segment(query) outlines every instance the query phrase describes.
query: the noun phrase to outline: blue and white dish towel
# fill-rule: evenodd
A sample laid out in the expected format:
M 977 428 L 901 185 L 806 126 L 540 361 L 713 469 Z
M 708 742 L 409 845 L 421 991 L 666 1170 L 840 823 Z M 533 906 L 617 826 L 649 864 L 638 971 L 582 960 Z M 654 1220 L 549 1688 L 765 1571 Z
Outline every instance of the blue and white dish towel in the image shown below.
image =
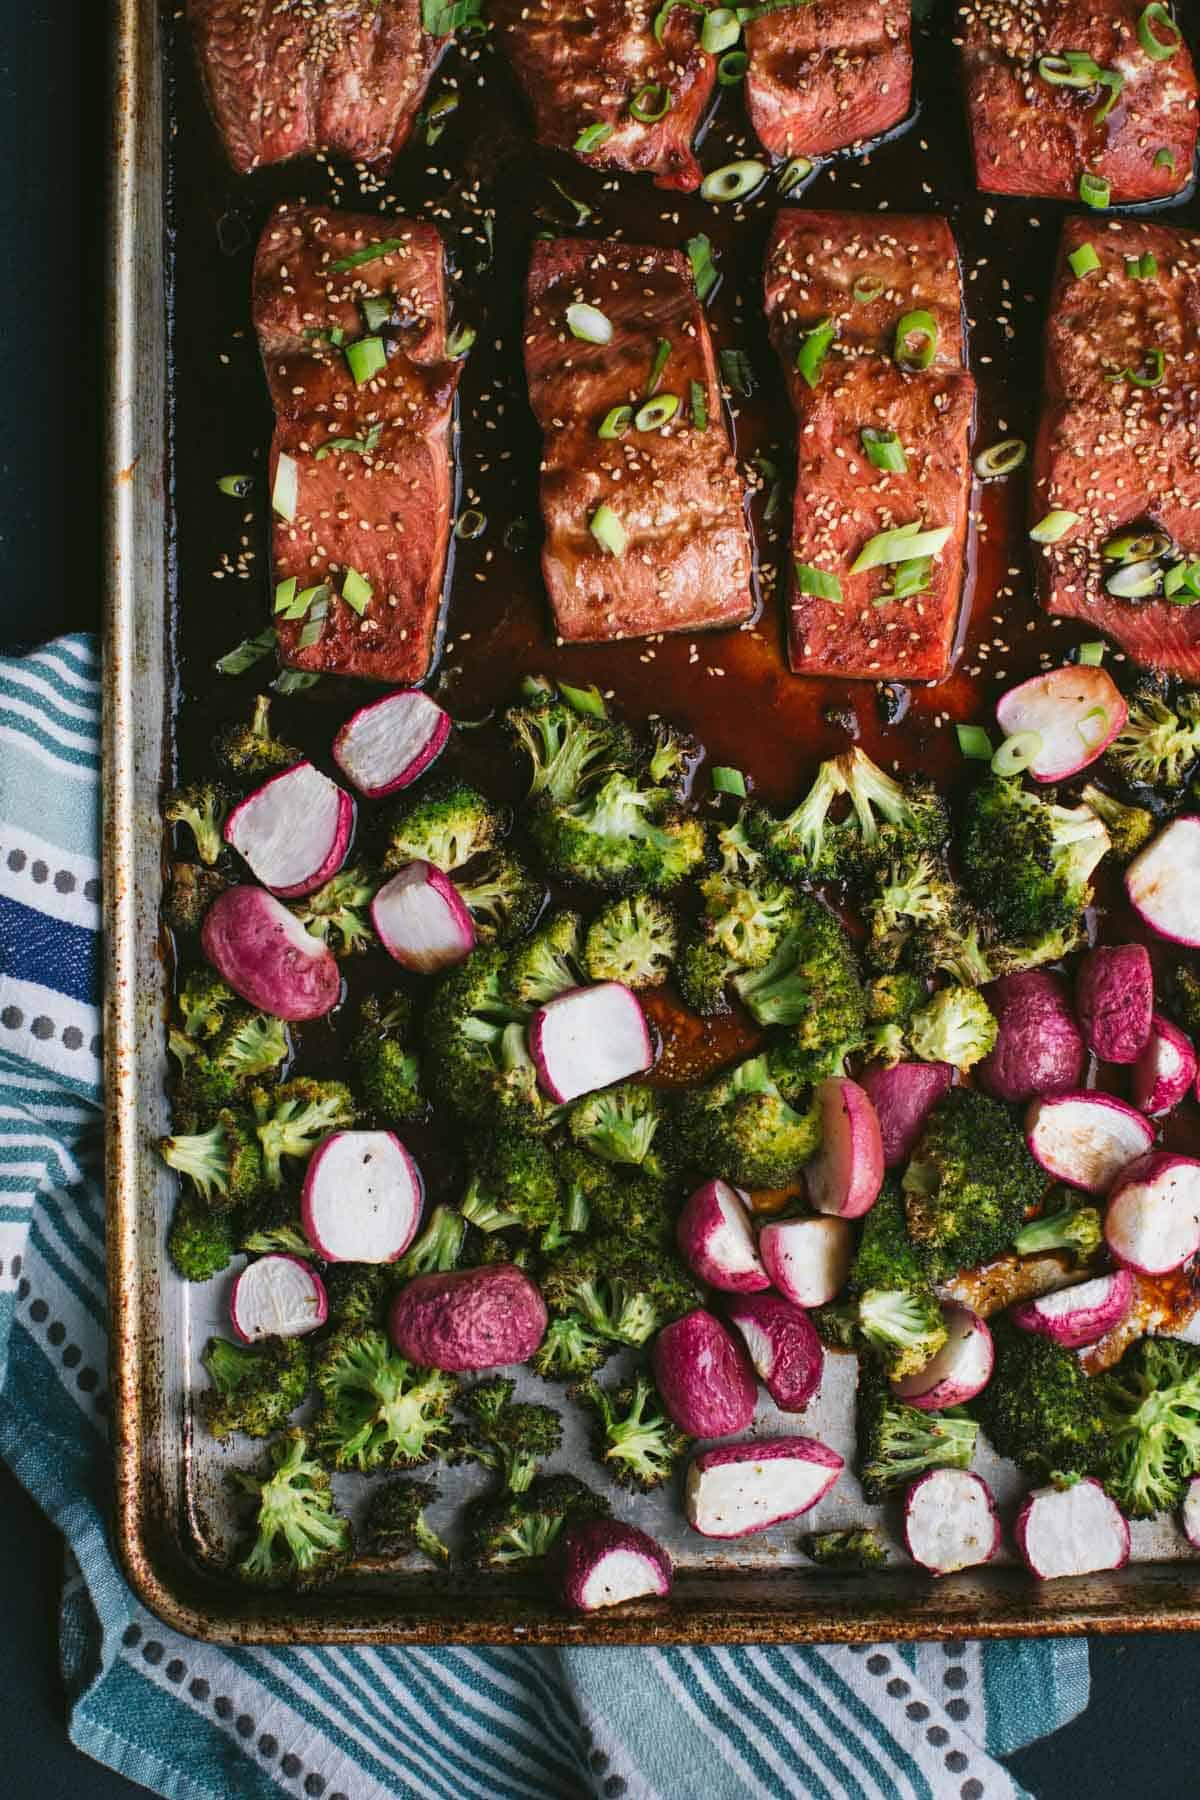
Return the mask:
M 1088 1702 L 1087 1646 L 1081 1643 L 801 1649 L 298 1649 L 286 1652 L 208 1647 L 177 1636 L 139 1606 L 120 1576 L 109 1544 L 104 1233 L 99 1104 L 99 661 L 93 640 L 73 635 L 0 667 L 0 1456 L 68 1539 L 71 1555 L 60 1620 L 71 1737 L 80 1749 L 145 1786 L 181 1800 L 252 1800 L 282 1794 L 324 1800 L 625 1796 L 625 1800 L 727 1800 L 805 1795 L 830 1800 L 1001 1800 L 1022 1792 L 996 1758 L 1063 1724 Z

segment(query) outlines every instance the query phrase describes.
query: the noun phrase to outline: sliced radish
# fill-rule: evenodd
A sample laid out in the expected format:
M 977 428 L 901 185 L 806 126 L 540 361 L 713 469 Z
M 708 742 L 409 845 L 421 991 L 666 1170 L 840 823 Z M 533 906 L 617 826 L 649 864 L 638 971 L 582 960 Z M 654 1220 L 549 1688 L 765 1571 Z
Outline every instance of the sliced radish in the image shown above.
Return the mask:
M 1169 1152 L 1150 1152 L 1125 1168 L 1112 1190 L 1104 1222 L 1105 1238 L 1114 1259 L 1138 1273 L 1152 1275 L 1167 1273 L 1185 1264 L 1200 1248 L 1200 1161 Z
M 1034 1158 L 1052 1177 L 1093 1194 L 1105 1194 L 1122 1170 L 1151 1147 L 1155 1133 L 1143 1115 L 1122 1101 L 1100 1092 L 1083 1091 L 1069 1094 L 1045 1096 L 1033 1101 L 1026 1113 L 1025 1126 L 1027 1144 Z
M 671 1591 L 673 1572 L 669 1555 L 654 1539 L 636 1527 L 611 1518 L 591 1518 L 567 1528 L 556 1546 L 550 1571 L 563 1601 L 573 1612 L 588 1613 L 648 1596 L 664 1596 Z
M 334 956 L 281 902 L 263 888 L 240 884 L 223 892 L 208 910 L 200 936 L 205 956 L 230 987 L 257 1009 L 288 1022 L 321 1017 L 337 1005 L 341 995 L 341 974 Z
M 418 973 L 433 973 L 464 962 L 475 946 L 476 934 L 471 914 L 450 877 L 430 863 L 416 860 L 403 868 L 377 891 L 371 905 L 372 924 L 385 949 L 401 966 Z
M 693 1437 L 719 1438 L 744 1430 L 753 1418 L 757 1397 L 754 1371 L 743 1343 L 709 1311 L 697 1308 L 662 1328 L 655 1339 L 652 1356 L 655 1380 L 667 1411 L 680 1430 Z
M 231 1321 L 236 1336 L 246 1344 L 271 1336 L 288 1337 L 304 1335 L 319 1328 L 328 1318 L 328 1299 L 321 1277 L 303 1259 L 283 1253 L 271 1253 L 249 1264 L 238 1276 L 231 1292 Z
M 349 851 L 356 811 L 351 796 L 306 760 L 271 778 L 231 811 L 223 831 L 227 842 L 240 853 L 256 877 L 280 898 L 298 898 L 316 891 L 340 869 Z
M 943 1346 L 921 1370 L 894 1383 L 894 1390 L 899 1397 L 921 1410 L 936 1411 L 971 1401 L 985 1388 L 992 1374 L 994 1355 L 991 1333 L 983 1318 L 970 1309 L 955 1303 L 946 1303 L 941 1309 L 948 1336 Z
M 309 1160 L 302 1191 L 301 1220 L 305 1236 L 319 1255 L 332 1262 L 384 1263 L 396 1260 L 407 1249 L 418 1229 L 424 1200 L 424 1185 L 419 1169 L 404 1145 L 389 1131 L 337 1131 L 325 1139 Z
M 633 991 L 621 983 L 606 982 L 562 992 L 533 1013 L 529 1027 L 529 1044 L 541 1087 L 553 1101 L 564 1103 L 650 1069 L 654 1059 L 653 1045 L 642 1007 Z
M 862 1077 L 862 1086 L 875 1109 L 879 1124 L 885 1167 L 894 1168 L 905 1162 L 915 1147 L 930 1113 L 949 1091 L 953 1081 L 954 1070 L 946 1063 L 900 1062 L 890 1067 L 878 1066 L 867 1070 Z
M 414 783 L 434 762 L 444 747 L 451 730 L 451 716 L 428 695 L 418 690 L 399 690 L 359 709 L 340 729 L 332 745 L 333 759 L 352 784 L 368 798 L 380 798 Z
M 849 1078 L 833 1077 L 819 1084 L 815 1096 L 821 1123 L 821 1146 L 804 1173 L 808 1198 L 816 1211 L 844 1218 L 856 1218 L 866 1213 L 877 1200 L 884 1174 L 884 1155 L 879 1119 L 865 1090 Z
M 1101 666 L 1080 664 L 1064 666 L 1035 676 L 1005 693 L 997 703 L 996 718 L 1007 739 L 1034 732 L 1041 741 L 1025 768 L 1038 782 L 1056 782 L 1067 779 L 1096 760 L 1125 726 L 1129 709 L 1111 677 Z
M 1200 946 L 1200 816 L 1186 814 L 1175 819 L 1132 861 L 1125 875 L 1125 889 L 1131 905 L 1150 928 L 1161 938 L 1191 946 Z
M 784 1412 L 802 1411 L 819 1389 L 825 1360 L 819 1335 L 805 1311 L 774 1293 L 745 1293 L 725 1304 L 725 1314 L 742 1338 L 756 1372 L 776 1406 Z
M 1100 1061 L 1116 1064 L 1135 1063 L 1149 1040 L 1154 1008 L 1154 983 L 1149 954 L 1143 944 L 1098 945 L 1083 956 L 1077 976 L 1076 995 L 1077 1012 L 1086 1043 Z
M 1030 1492 L 1017 1517 L 1013 1530 L 1017 1549 L 1032 1574 L 1040 1580 L 1119 1569 L 1128 1561 L 1130 1549 L 1129 1524 L 1098 1481 L 1086 1477 L 1064 1488 L 1046 1487 Z
M 916 1563 L 938 1577 L 991 1561 L 1001 1546 L 1001 1527 L 991 1491 L 979 1476 L 962 1469 L 938 1469 L 921 1476 L 907 1491 L 904 1510 L 904 1535 L 907 1551 Z
M 1198 1067 L 1196 1051 L 1190 1037 L 1165 1016 L 1155 1013 L 1152 1019 L 1150 1036 L 1133 1069 L 1132 1093 L 1135 1105 L 1148 1116 L 1158 1118 L 1165 1116 L 1181 1103 L 1196 1082 Z
M 682 1257 L 696 1275 L 718 1289 L 733 1292 L 761 1290 L 770 1286 L 770 1280 L 759 1258 L 746 1195 L 723 1180 L 715 1179 L 696 1189 L 684 1205 L 677 1220 L 676 1235 Z
M 1027 1331 L 1048 1337 L 1068 1350 L 1094 1344 L 1128 1315 L 1135 1296 L 1134 1276 L 1124 1267 L 1115 1272 L 1024 1302 L 1011 1309 L 1010 1316 L 1014 1324 Z
M 774 1288 L 798 1306 L 808 1308 L 824 1305 L 835 1298 L 847 1281 L 854 1251 L 853 1233 L 849 1221 L 829 1216 L 772 1221 L 760 1232 L 758 1250 Z
M 1200 1550 L 1200 1474 L 1191 1478 L 1186 1489 L 1181 1509 L 1180 1522 L 1185 1535 L 1190 1545 L 1194 1548 Z
M 801 1515 L 818 1502 L 836 1482 L 845 1464 L 841 1456 L 815 1439 L 797 1436 L 713 1448 L 696 1456 L 689 1465 L 685 1488 L 685 1509 L 690 1526 L 699 1533 L 714 1538 L 733 1538 L 752 1534 Z

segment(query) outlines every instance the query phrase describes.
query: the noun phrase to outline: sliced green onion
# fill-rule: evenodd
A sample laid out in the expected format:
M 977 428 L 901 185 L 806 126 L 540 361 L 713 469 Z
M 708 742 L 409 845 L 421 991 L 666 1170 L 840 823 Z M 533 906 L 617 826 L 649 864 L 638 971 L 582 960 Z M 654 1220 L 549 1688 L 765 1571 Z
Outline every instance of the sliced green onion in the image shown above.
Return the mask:
M 560 694 L 577 713 L 605 720 L 608 716 L 606 704 L 603 697 L 595 686 L 584 688 L 575 687 L 560 681 L 558 687 Z
M 320 678 L 319 674 L 287 668 L 281 671 L 269 684 L 271 689 L 278 694 L 285 695 L 307 690 L 316 685 Z
M 1125 258 L 1125 274 L 1132 279 L 1147 280 L 1156 279 L 1159 271 L 1156 256 L 1151 252 L 1147 252 L 1136 258 Z
M 1044 747 L 1044 736 L 1035 730 L 1026 730 L 1014 734 L 1004 740 L 991 758 L 991 771 L 999 776 L 1010 777 L 1019 774 L 1029 767 Z
M 276 634 L 274 626 L 269 626 L 254 637 L 243 640 L 216 662 L 215 667 L 218 672 L 228 675 L 237 675 L 246 671 L 273 650 L 276 644 Z
M 391 319 L 393 308 L 391 297 L 381 295 L 365 296 L 361 302 L 363 318 L 368 331 L 376 332 Z
M 301 650 L 312 647 L 319 642 L 324 633 L 330 602 L 329 591 L 326 587 L 325 593 L 315 596 L 308 610 L 308 615 L 297 640 L 297 648 Z
M 384 257 L 405 249 L 404 240 L 397 238 L 393 238 L 374 243 L 328 265 L 332 273 L 344 273 L 370 262 Z
M 373 590 L 371 582 L 352 566 L 346 569 L 340 596 L 359 616 L 363 615 L 372 598 Z
M 1177 605 L 1193 605 L 1200 597 L 1200 561 L 1175 563 L 1165 570 L 1163 589 L 1164 597 Z
M 253 477 L 248 474 L 233 474 L 220 477 L 217 482 L 218 489 L 222 494 L 232 497 L 243 498 L 251 491 L 253 484 Z
M 344 352 L 348 366 L 356 385 L 361 387 L 386 367 L 387 357 L 383 338 L 376 336 L 368 336 L 348 345 Z
M 973 724 L 956 723 L 955 730 L 961 753 L 970 759 L 990 762 L 993 755 L 993 749 L 988 733 L 980 726 Z
M 1161 384 L 1165 376 L 1166 357 L 1163 351 L 1156 347 L 1143 350 L 1143 366 L 1139 369 L 1127 368 L 1123 373 L 1123 377 L 1139 388 L 1153 388 Z
M 1137 28 L 1139 42 L 1146 55 L 1156 62 L 1168 60 L 1176 54 L 1182 42 L 1182 34 L 1165 5 L 1156 3 L 1146 6 L 1139 18 Z
M 704 303 L 720 281 L 720 277 L 713 260 L 711 243 L 706 234 L 698 234 L 688 240 L 686 247 L 698 298 Z
M 1098 75 L 1098 82 L 1107 92 L 1105 97 L 1093 113 L 1093 121 L 1098 124 L 1103 122 L 1112 110 L 1124 87 L 1124 78 L 1119 71 L 1112 69 L 1101 69 Z
M 723 381 L 734 391 L 748 397 L 754 392 L 755 384 L 752 367 L 745 352 L 739 349 L 723 349 L 718 352 Z
M 1098 254 L 1090 243 L 1084 243 L 1069 255 L 1068 260 L 1070 267 L 1077 278 L 1082 278 L 1100 268 L 1101 264 Z
M 781 198 L 786 198 L 798 189 L 813 173 L 815 165 L 812 160 L 804 156 L 797 156 L 788 160 L 780 171 L 777 181 L 777 189 Z
M 863 449 L 872 466 L 882 471 L 903 473 L 907 471 L 908 466 L 903 444 L 894 430 L 885 428 L 863 427 L 860 432 Z
M 294 521 L 298 500 L 298 467 L 294 458 L 286 453 L 279 453 L 272 491 L 272 507 L 275 513 L 290 523 Z
M 1015 437 L 999 441 L 978 455 L 974 463 L 975 471 L 981 480 L 992 480 L 1006 477 L 1024 464 L 1028 453 L 1028 446 L 1024 440 Z
M 653 24 L 653 33 L 657 42 L 661 45 L 664 40 L 664 34 L 671 13 L 678 7 L 697 13 L 704 14 L 706 9 L 700 0 L 667 0 L 655 17 Z
M 646 390 L 647 399 L 656 393 L 663 372 L 672 352 L 671 342 L 666 339 L 658 339 L 656 349 Z
M 375 423 L 369 429 L 365 438 L 336 437 L 328 440 L 315 452 L 314 460 L 323 460 L 331 454 L 340 453 L 352 453 L 366 456 L 373 452 L 378 446 L 382 433 L 382 423 Z
M 1174 153 L 1171 149 L 1164 147 L 1157 151 L 1154 160 L 1154 167 L 1166 167 L 1173 175 L 1176 170 L 1176 162 Z
M 322 602 L 322 612 L 327 611 L 332 590 L 327 582 L 312 585 L 300 591 L 280 614 L 283 619 L 292 622 L 306 618 L 317 601 Z
M 759 453 L 753 459 L 766 485 L 767 496 L 762 516 L 764 523 L 770 522 L 777 512 L 781 488 L 777 467 L 772 459 Z
M 837 334 L 837 326 L 830 316 L 826 315 L 805 333 L 798 348 L 794 367 L 810 388 L 815 388 L 819 383 L 825 358 Z
M 741 27 L 735 11 L 726 7 L 719 7 L 705 14 L 700 40 L 702 49 L 710 55 L 719 55 L 736 44 L 741 34 Z
M 1165 533 L 1155 529 L 1148 532 L 1122 534 L 1107 540 L 1100 550 L 1103 560 L 1125 563 L 1161 558 L 1171 547 L 1171 538 Z
M 928 591 L 932 581 L 932 556 L 922 556 L 904 560 L 895 566 L 890 589 L 882 600 L 901 600 Z
M 602 503 L 596 510 L 589 521 L 589 530 L 602 549 L 616 558 L 624 553 L 627 542 L 627 535 L 619 517 L 607 503 Z
M 768 175 L 767 166 L 756 160 L 748 159 L 730 163 L 710 172 L 701 183 L 699 196 L 706 201 L 720 203 L 744 199 L 759 187 Z
M 597 435 L 603 439 L 618 439 L 627 432 L 633 420 L 633 408 L 629 405 L 620 405 L 610 409 L 597 429 Z
M 663 83 L 647 83 L 640 88 L 629 101 L 629 113 L 640 122 L 653 123 L 662 119 L 671 107 L 672 99 L 670 89 Z
M 455 536 L 461 541 L 471 541 L 482 535 L 487 525 L 487 517 L 480 509 L 472 508 L 461 513 L 455 525 Z
M 1088 206 L 1097 210 L 1106 209 L 1110 204 L 1111 186 L 1107 179 L 1095 175 L 1089 171 L 1084 171 L 1079 178 L 1079 197 Z
M 938 341 L 938 325 L 928 310 L 918 309 L 903 315 L 897 325 L 894 343 L 894 359 L 905 372 L 921 372 L 933 363 Z
M 840 605 L 843 601 L 843 593 L 840 581 L 836 574 L 797 561 L 795 565 L 796 588 L 801 594 L 829 601 Z
M 1059 54 L 1045 55 L 1039 58 L 1037 66 L 1038 75 L 1050 85 L 1081 89 L 1095 85 L 1101 73 L 1099 66 L 1088 53 L 1074 51 L 1069 51 Z
M 1078 722 L 1076 728 L 1086 747 L 1092 748 L 1104 741 L 1109 729 L 1109 715 L 1107 709 L 1100 704 L 1090 709 Z
M 293 576 L 276 584 L 274 598 L 273 610 L 274 614 L 286 613 L 294 603 L 298 589 L 298 578 Z
M 868 540 L 851 566 L 850 573 L 855 574 L 865 572 L 873 568 L 926 556 L 937 556 L 951 535 L 952 527 L 944 527 L 922 530 L 919 522 L 913 522 L 903 526 L 890 529 L 875 535 Z
M 452 360 L 458 360 L 466 356 L 476 341 L 477 333 L 474 327 L 458 324 L 448 335 L 446 345 L 446 356 Z
M 1119 565 L 1105 581 L 1106 591 L 1116 597 L 1140 599 L 1150 597 L 1163 588 L 1163 571 L 1157 562 L 1147 560 Z
M 749 65 L 749 57 L 743 50 L 728 50 L 720 57 L 717 67 L 717 80 L 719 85 L 729 87 L 737 85 L 744 80 Z
M 579 302 L 568 305 L 565 315 L 567 327 L 572 336 L 579 340 L 598 345 L 607 345 L 613 337 L 613 325 L 604 313 L 594 306 Z
M 613 134 L 614 128 L 610 123 L 596 122 L 584 128 L 573 143 L 573 150 L 579 154 L 588 154 L 602 146 Z
M 1032 541 L 1041 544 L 1052 544 L 1057 542 L 1079 522 L 1080 516 L 1077 512 L 1065 509 L 1054 509 L 1047 513 L 1030 531 L 1029 535 Z
M 871 304 L 885 293 L 886 284 L 882 277 L 875 275 L 866 275 L 857 279 L 852 288 L 852 297 L 857 304 Z
M 698 430 L 705 431 L 708 426 L 707 396 L 704 384 L 693 379 L 690 384 L 690 410 L 693 423 Z
M 430 147 L 437 143 L 444 131 L 450 117 L 458 109 L 459 99 L 457 93 L 445 92 L 438 96 L 426 110 L 424 117 L 424 136 L 426 145 Z
M 1100 640 L 1093 640 L 1079 646 L 1077 652 L 1077 663 L 1083 666 L 1102 666 L 1107 644 Z
M 745 778 L 741 771 L 735 768 L 724 766 L 714 766 L 711 772 L 712 786 L 715 792 L 745 799 L 748 790 Z
M 658 431 L 672 419 L 678 411 L 680 403 L 678 397 L 673 394 L 662 394 L 645 402 L 638 410 L 634 418 L 635 429 L 640 432 Z

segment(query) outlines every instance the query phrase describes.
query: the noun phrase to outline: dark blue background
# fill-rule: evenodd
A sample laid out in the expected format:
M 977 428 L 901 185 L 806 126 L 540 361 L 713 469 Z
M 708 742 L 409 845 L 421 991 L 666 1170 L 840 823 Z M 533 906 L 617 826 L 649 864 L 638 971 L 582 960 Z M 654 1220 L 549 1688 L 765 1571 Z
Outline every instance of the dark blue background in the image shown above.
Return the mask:
M 103 179 L 107 148 L 104 80 L 106 8 L 92 0 L 10 0 L 0 38 L 0 251 L 5 271 L 0 310 L 6 413 L 0 444 L 0 641 L 5 648 L 98 623 L 103 569 L 99 524 L 101 433 L 104 381 L 98 345 L 102 302 Z M 1188 1639 L 1105 1640 L 1093 1646 L 1093 1700 L 1085 1719 L 1011 1760 L 1013 1773 L 1042 1800 L 1080 1796 L 1185 1795 L 1198 1792 L 1200 1642 Z M 0 1792 L 6 1800 L 110 1800 L 143 1792 L 76 1754 L 67 1740 L 56 1653 L 56 1618 L 61 1572 L 60 1541 L 4 1469 L 0 1468 Z

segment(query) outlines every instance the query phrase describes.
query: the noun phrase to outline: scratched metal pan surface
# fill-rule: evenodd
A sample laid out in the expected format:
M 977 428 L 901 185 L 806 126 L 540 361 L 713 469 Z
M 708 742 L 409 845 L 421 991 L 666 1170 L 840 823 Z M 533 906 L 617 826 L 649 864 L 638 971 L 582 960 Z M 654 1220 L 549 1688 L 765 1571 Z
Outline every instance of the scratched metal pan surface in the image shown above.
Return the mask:
M 261 466 L 270 423 L 249 320 L 249 256 L 270 205 L 287 196 L 399 211 L 423 204 L 452 246 L 463 305 L 482 328 L 464 379 L 459 477 L 465 501 L 489 514 L 485 539 L 457 547 L 438 685 L 461 718 L 485 713 L 528 668 L 585 676 L 617 691 L 635 715 L 666 706 L 703 737 L 714 759 L 748 768 L 769 800 L 785 800 L 817 757 L 844 746 L 848 706 L 870 753 L 926 767 L 950 766 L 943 718 L 985 703 L 991 682 L 1032 671 L 1044 633 L 1029 597 L 1016 483 L 979 493 L 960 657 L 948 683 L 913 693 L 903 731 L 882 734 L 870 687 L 794 681 L 783 662 L 770 581 L 788 505 L 768 519 L 769 481 L 753 502 L 764 602 L 754 630 L 705 639 L 563 651 L 548 633 L 536 570 L 536 533 L 507 528 L 536 519 L 536 456 L 519 373 L 519 282 L 533 232 L 574 228 L 580 201 L 588 231 L 676 245 L 703 228 L 719 247 L 725 280 L 712 310 L 719 342 L 747 349 L 760 389 L 735 409 L 739 453 L 786 461 L 791 433 L 759 317 L 758 280 L 771 203 L 736 225 L 696 199 L 658 193 L 640 177 L 611 182 L 531 149 L 520 105 L 490 45 L 441 71 L 463 101 L 436 153 L 411 145 L 386 183 L 362 193 L 355 173 L 307 163 L 238 180 L 224 166 L 178 21 L 154 0 L 119 0 L 114 53 L 110 258 L 106 748 L 108 1177 L 117 1541 L 129 1580 L 150 1610 L 191 1636 L 238 1642 L 552 1643 L 799 1642 L 1177 1629 L 1200 1625 L 1200 1566 L 1170 1521 L 1135 1525 L 1133 1560 L 1123 1572 L 1037 1586 L 1010 1560 L 936 1584 L 903 1565 L 855 1580 L 817 1571 L 800 1556 L 796 1525 L 720 1546 L 687 1531 L 675 1493 L 623 1504 L 668 1545 L 679 1573 L 671 1598 L 580 1621 L 564 1617 L 535 1580 L 362 1564 L 314 1595 L 250 1592 L 228 1575 L 233 1530 L 223 1475 L 249 1454 L 217 1448 L 192 1424 L 200 1348 L 220 1320 L 224 1288 L 192 1289 L 173 1275 L 164 1252 L 172 1189 L 151 1148 L 165 1126 L 165 1023 L 172 969 L 158 925 L 162 865 L 161 782 L 176 760 L 186 768 L 217 722 L 240 714 L 253 687 L 214 676 L 213 657 L 262 625 L 266 577 L 265 508 L 242 514 L 214 489 L 216 474 Z M 1058 212 L 1053 206 L 986 202 L 973 193 L 945 7 L 918 34 L 920 101 L 910 126 L 865 158 L 832 162 L 805 196 L 813 206 L 947 211 L 955 224 L 966 274 L 972 362 L 980 387 L 977 443 L 1008 432 L 1033 436 L 1039 347 Z M 803 1428 L 850 1453 L 854 1361 L 835 1356 Z M 284 735 L 326 743 L 354 700 L 352 688 L 326 683 L 283 707 Z M 807 1529 L 874 1518 L 896 1543 L 894 1512 L 870 1513 L 848 1473 L 804 1525 Z M 704 146 L 707 167 L 729 159 L 745 131 L 735 103 Z M 478 1474 L 450 1470 L 436 1522 L 442 1528 Z M 979 1462 L 1011 1516 L 1013 1472 L 985 1457 Z M 593 1482 L 598 1477 L 572 1424 L 563 1458 Z M 340 1498 L 354 1512 L 366 1484 L 346 1477 Z M 759 1430 L 794 1429 L 796 1422 L 762 1416 Z

